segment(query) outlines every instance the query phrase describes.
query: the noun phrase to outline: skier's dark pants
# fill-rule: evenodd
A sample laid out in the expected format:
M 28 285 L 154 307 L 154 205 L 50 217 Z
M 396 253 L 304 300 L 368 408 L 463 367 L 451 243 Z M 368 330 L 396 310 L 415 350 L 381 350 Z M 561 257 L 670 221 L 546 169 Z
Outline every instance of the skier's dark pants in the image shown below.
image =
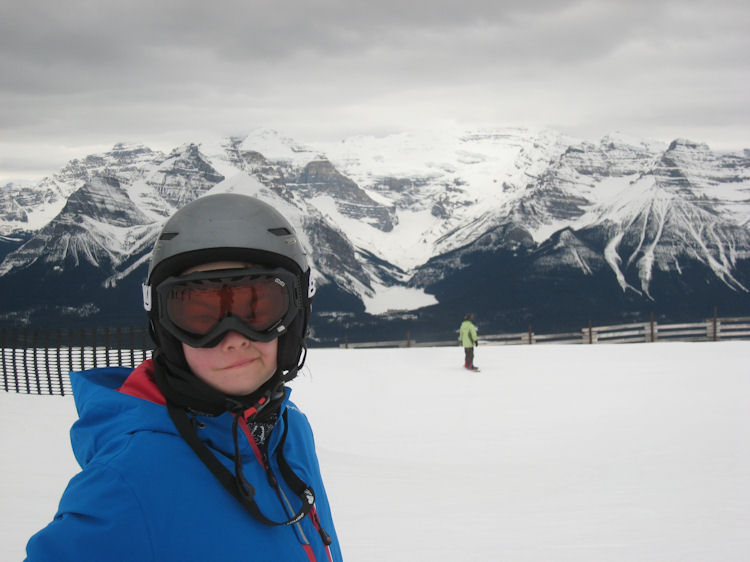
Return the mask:
M 466 347 L 464 348 L 465 352 L 465 365 L 469 367 L 473 366 L 474 351 L 474 347 Z

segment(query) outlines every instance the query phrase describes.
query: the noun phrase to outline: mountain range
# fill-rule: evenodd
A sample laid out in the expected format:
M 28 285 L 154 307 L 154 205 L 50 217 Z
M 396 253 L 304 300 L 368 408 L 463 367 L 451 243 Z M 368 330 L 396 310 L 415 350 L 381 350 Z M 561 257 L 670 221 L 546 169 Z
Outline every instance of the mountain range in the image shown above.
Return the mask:
M 155 238 L 165 220 L 181 205 L 212 192 L 238 192 L 257 196 L 277 207 L 294 225 L 310 256 L 319 290 L 314 305 L 311 342 L 323 343 L 368 339 L 452 339 L 465 312 L 473 312 L 481 333 L 524 331 L 531 325 L 536 332 L 578 329 L 589 323 L 646 321 L 652 313 L 658 321 L 696 321 L 717 312 L 724 316 L 750 315 L 750 151 L 716 153 L 704 144 L 679 138 L 669 143 L 610 135 L 596 142 L 573 139 L 552 130 L 509 129 L 412 132 L 383 137 L 357 136 L 334 143 L 303 144 L 272 130 L 255 130 L 244 136 L 188 142 L 167 152 L 133 144 L 117 144 L 109 152 L 78 158 L 36 184 L 8 184 L 0 188 L 0 326 L 106 326 L 143 323 L 140 291 Z

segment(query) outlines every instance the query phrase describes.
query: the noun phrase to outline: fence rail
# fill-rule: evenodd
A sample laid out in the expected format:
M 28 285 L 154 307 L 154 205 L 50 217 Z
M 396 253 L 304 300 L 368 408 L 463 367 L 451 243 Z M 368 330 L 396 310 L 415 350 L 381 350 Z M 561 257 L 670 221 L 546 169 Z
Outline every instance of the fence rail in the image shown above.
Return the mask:
M 709 341 L 750 339 L 750 317 L 736 317 L 718 318 L 714 317 L 701 322 L 689 323 L 659 324 L 655 321 L 604 326 L 589 326 L 578 331 L 565 333 L 537 334 L 530 328 L 524 332 L 502 334 L 480 335 L 480 344 L 485 345 L 574 344 L 625 343 L 669 341 Z M 419 342 L 414 340 L 407 334 L 407 339 L 384 342 L 344 343 L 339 346 L 345 348 L 411 347 L 436 347 L 457 345 L 457 340 Z

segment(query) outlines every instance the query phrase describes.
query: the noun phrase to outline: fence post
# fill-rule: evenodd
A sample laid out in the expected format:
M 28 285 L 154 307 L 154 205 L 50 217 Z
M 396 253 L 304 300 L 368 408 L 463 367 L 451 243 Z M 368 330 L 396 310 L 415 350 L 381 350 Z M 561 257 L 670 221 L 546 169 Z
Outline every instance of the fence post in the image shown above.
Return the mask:
M 16 351 L 18 348 L 18 338 L 19 338 L 17 329 L 13 328 L 11 331 L 11 335 L 12 361 L 12 370 L 14 379 L 15 391 L 16 393 L 20 392 L 20 383 L 18 377 L 18 372 L 16 366 Z
M 85 343 L 85 330 L 82 328 L 80 331 L 80 355 L 81 371 L 86 370 L 85 361 L 84 351 Z
M 5 352 L 7 337 L 7 331 L 4 326 L 0 331 L 0 360 L 2 363 L 2 371 L 4 391 L 5 389 L 6 393 L 9 389 L 6 367 L 5 366 Z
M 38 358 L 39 340 L 39 332 L 36 328 L 32 330 L 32 340 L 31 338 L 34 375 L 36 386 L 37 395 L 41 395 L 41 380 L 39 372 Z
M 48 392 L 51 396 L 54 394 L 52 386 L 51 373 L 49 364 L 50 360 L 49 355 L 49 330 L 45 329 L 42 333 L 42 348 L 44 356 L 45 368 L 45 373 L 47 381 Z
M 71 327 L 68 330 L 68 371 L 74 371 L 73 364 L 73 347 L 74 333 Z
M 407 338 L 406 347 L 411 347 L 411 340 L 410 333 L 411 332 L 407 331 Z
M 650 342 L 655 342 L 656 338 L 655 337 L 655 327 L 654 316 L 653 312 L 651 312 L 650 317 Z
M 29 337 L 29 330 L 28 326 L 24 327 L 23 334 L 23 362 L 24 376 L 26 384 L 26 393 L 29 394 L 31 393 L 30 388 L 30 381 L 28 375 L 28 361 L 27 357 L 28 353 Z
M 593 338 L 592 321 L 590 320 L 589 319 L 588 328 L 589 344 L 592 344 L 593 342 Z
M 147 353 L 146 352 L 148 346 L 147 343 L 147 336 L 149 328 L 149 325 L 146 325 L 142 332 L 142 338 L 143 346 L 142 344 L 143 354 L 143 362 L 144 360 L 145 362 Z
M 719 325 L 717 315 L 717 307 L 714 307 L 713 324 L 713 341 L 718 341 L 719 339 Z
M 531 345 L 533 344 L 533 336 L 532 327 L 530 324 L 528 327 L 528 344 Z
M 128 332 L 129 330 L 130 354 L 130 367 L 136 367 L 135 358 L 135 339 L 134 326 L 130 326 Z
M 94 368 L 98 368 L 98 356 L 97 358 L 98 353 L 97 340 L 98 328 L 94 327 L 92 330 L 92 344 L 93 354 L 92 352 L 93 366 Z M 105 329 L 105 341 L 107 338 L 107 332 Z
M 109 362 L 110 346 L 111 348 L 110 341 L 110 328 L 105 326 L 104 331 L 104 367 L 109 367 L 110 363 Z
M 58 327 L 56 337 L 57 359 L 57 373 L 61 396 L 65 396 L 65 393 L 63 377 L 61 366 L 61 357 L 60 353 L 62 342 L 62 330 Z
M 123 362 L 122 359 L 122 330 L 121 326 L 116 326 L 116 338 L 117 354 L 118 360 L 117 364 L 121 367 Z M 108 364 L 109 367 L 109 361 Z

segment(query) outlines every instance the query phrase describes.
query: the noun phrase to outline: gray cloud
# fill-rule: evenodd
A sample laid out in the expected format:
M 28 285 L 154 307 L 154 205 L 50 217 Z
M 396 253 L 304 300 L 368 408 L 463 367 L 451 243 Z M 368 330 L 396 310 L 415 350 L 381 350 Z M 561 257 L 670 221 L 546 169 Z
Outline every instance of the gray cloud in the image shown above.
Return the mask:
M 33 1 L 3 6 L 0 29 L 0 180 L 44 170 L 46 157 L 51 172 L 76 147 L 97 146 L 123 140 L 170 143 L 185 141 L 184 135 L 238 132 L 265 125 L 312 140 L 358 133 L 384 133 L 450 121 L 465 125 L 544 124 L 589 137 L 618 129 L 641 136 L 686 136 L 723 146 L 745 146 L 750 118 L 746 100 L 750 97 L 749 29 L 750 9 L 746 2 L 682 0 L 607 2 L 589 0 L 545 1 L 366 1 L 335 0 L 271 2 L 220 0 L 216 2 L 58 2 Z

